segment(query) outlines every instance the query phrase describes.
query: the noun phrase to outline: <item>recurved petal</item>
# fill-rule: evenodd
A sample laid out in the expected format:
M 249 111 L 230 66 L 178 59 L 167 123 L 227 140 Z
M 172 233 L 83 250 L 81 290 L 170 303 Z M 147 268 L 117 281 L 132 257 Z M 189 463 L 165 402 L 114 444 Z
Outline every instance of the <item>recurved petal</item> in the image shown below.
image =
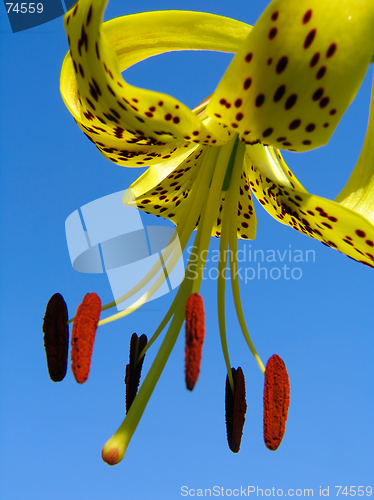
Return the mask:
M 107 0 L 80 0 L 76 6 L 66 14 L 64 21 L 70 49 L 63 63 L 60 82 L 60 89 L 66 105 L 83 131 L 95 144 L 101 153 L 113 162 L 127 166 L 151 165 L 159 162 L 161 158 L 169 155 L 173 157 L 179 154 L 178 148 L 187 141 L 206 144 L 220 144 L 229 140 L 229 134 L 221 130 L 216 134 L 209 130 L 191 110 L 175 99 L 167 95 L 131 86 L 122 79 L 121 71 L 135 63 L 154 55 L 173 50 L 205 50 L 236 51 L 249 32 L 250 27 L 242 23 L 209 14 L 186 12 L 157 12 L 140 14 L 118 18 L 103 24 L 102 17 Z
M 371 106 L 368 127 L 363 147 L 360 156 L 354 169 L 346 185 L 336 198 L 335 201 L 346 207 L 351 209 L 361 214 L 372 223 L 374 223 L 374 100 L 372 91 Z
M 248 144 L 257 141 L 276 147 L 298 151 L 306 151 L 326 144 L 346 109 L 354 98 L 372 57 L 374 45 L 374 2 L 370 0 L 273 0 L 261 17 L 236 55 L 212 97 L 206 111 L 208 115 L 225 125 L 235 129 Z
M 359 213 L 330 200 L 310 194 L 306 191 L 288 168 L 278 151 L 271 148 L 265 148 L 268 159 L 266 163 L 261 145 L 247 146 L 246 159 L 247 175 L 250 181 L 252 191 L 267 212 L 278 221 L 341 252 L 354 259 L 369 266 L 374 267 L 374 226 L 369 220 Z

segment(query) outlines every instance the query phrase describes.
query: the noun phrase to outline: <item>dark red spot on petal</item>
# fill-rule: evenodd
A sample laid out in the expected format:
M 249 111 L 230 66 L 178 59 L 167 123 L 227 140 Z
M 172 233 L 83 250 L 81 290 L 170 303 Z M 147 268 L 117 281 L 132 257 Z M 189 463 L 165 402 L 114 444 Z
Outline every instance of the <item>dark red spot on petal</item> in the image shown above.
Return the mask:
M 276 68 L 276 73 L 278 74 L 282 73 L 285 69 L 288 63 L 288 58 L 287 56 L 283 56 L 278 62 Z
M 265 95 L 264 94 L 260 94 L 256 97 L 255 102 L 255 106 L 258 107 L 262 106 L 263 102 L 264 104 L 265 99 Z
M 290 123 L 289 128 L 291 130 L 293 130 L 299 127 L 301 123 L 301 120 L 299 119 L 295 119 L 297 120 L 294 120 Z
M 320 100 L 319 105 L 322 109 L 323 108 L 327 106 L 329 102 L 329 97 L 325 97 Z
M 305 49 L 309 48 L 313 41 L 315 37 L 316 33 L 316 29 L 314 29 L 309 32 L 304 41 L 304 49 Z
M 279 86 L 275 93 L 273 98 L 274 102 L 278 102 L 283 96 L 286 90 L 286 89 L 285 85 L 280 85 L 282 86 Z
M 289 96 L 285 104 L 285 109 L 288 110 L 292 108 L 296 102 L 297 100 L 297 95 L 295 94 L 291 94 L 293 95 Z
M 310 63 L 310 67 L 314 67 L 318 62 L 320 58 L 320 53 L 318 52 L 316 53 L 315 53 L 311 59 Z
M 325 74 L 327 69 L 325 66 L 322 66 L 318 71 L 316 75 L 316 78 L 317 80 L 322 78 Z
M 268 34 L 268 38 L 271 40 L 276 36 L 277 32 L 278 31 L 276 27 L 272 27 L 274 28 L 271 28 Z
M 328 49 L 326 54 L 326 58 L 330 58 L 335 52 L 337 48 L 337 45 L 334 43 L 332 43 Z
M 278 11 L 275 11 L 271 16 L 271 20 L 275 21 L 276 20 L 277 20 L 279 14 Z
M 270 136 L 273 132 L 273 128 L 270 127 L 268 128 L 264 131 L 262 135 L 263 135 L 264 138 Z
M 314 93 L 312 97 L 313 101 L 315 101 L 319 100 L 322 96 L 324 92 L 324 89 L 322 88 L 318 88 L 320 89 L 317 89 Z
M 252 81 L 252 79 L 251 78 L 247 78 L 244 82 L 243 86 L 246 91 L 251 85 Z

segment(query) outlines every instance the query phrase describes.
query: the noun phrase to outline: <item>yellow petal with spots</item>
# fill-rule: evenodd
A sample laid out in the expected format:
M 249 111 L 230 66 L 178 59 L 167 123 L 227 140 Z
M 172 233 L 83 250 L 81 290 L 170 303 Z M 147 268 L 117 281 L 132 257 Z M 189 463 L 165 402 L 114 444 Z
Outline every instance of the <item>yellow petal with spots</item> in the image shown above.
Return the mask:
M 65 103 L 83 132 L 93 141 L 103 155 L 112 161 L 125 166 L 139 166 L 157 164 L 160 160 L 178 157 L 185 143 L 222 144 L 230 139 L 229 131 L 222 127 L 212 131 L 187 107 L 175 99 L 167 95 L 130 86 L 122 79 L 121 71 L 150 56 L 173 50 L 205 50 L 236 51 L 248 34 L 250 27 L 234 20 L 208 14 L 188 12 L 157 12 L 140 14 L 118 18 L 103 24 L 102 17 L 107 0 L 80 0 L 77 5 L 66 14 L 64 19 L 70 50 L 63 63 L 60 81 L 60 89 Z
M 211 99 L 206 112 L 223 124 L 234 129 L 248 143 L 262 142 L 279 148 L 300 151 L 306 151 L 326 144 L 346 109 L 356 94 L 372 56 L 374 47 L 374 1 L 368 0 L 273 0 L 263 14 L 236 55 Z
M 133 198 L 131 200 L 123 199 L 124 204 L 131 206 L 135 201 L 137 208 L 154 215 L 160 216 L 177 224 L 180 220 L 181 212 L 185 206 L 182 203 L 190 194 L 197 176 L 203 159 L 203 155 L 206 150 L 203 146 L 197 145 L 191 145 L 191 149 L 179 157 L 178 159 L 165 161 L 158 165 L 153 165 L 132 184 L 129 189 L 132 191 Z
M 333 201 L 309 194 L 301 185 L 287 167 L 278 151 L 268 147 L 268 155 L 273 159 L 271 167 L 264 168 L 264 164 L 257 159 L 261 156 L 249 150 L 263 147 L 258 144 L 247 148 L 246 160 L 247 168 L 247 173 L 253 193 L 268 213 L 278 221 L 293 228 L 305 235 L 316 239 L 358 261 L 374 268 L 374 227 L 372 223 L 360 214 Z

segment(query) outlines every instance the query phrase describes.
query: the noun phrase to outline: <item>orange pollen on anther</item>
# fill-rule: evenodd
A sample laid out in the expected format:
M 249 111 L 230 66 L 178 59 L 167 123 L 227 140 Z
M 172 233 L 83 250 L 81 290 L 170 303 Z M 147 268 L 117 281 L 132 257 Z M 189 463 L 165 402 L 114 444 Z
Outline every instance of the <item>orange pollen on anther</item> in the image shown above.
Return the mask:
M 47 305 L 43 323 L 44 341 L 49 375 L 52 381 L 59 382 L 63 380 L 66 374 L 67 366 L 69 340 L 68 317 L 68 313 L 66 304 L 62 296 L 56 292 L 50 299 Z
M 84 383 L 87 379 L 89 374 L 92 354 L 95 337 L 101 311 L 101 301 L 97 294 L 90 293 L 85 295 L 81 304 L 79 305 L 73 325 L 71 342 L 72 346 L 71 352 L 72 366 L 72 370 L 76 380 L 79 383 Z
M 129 364 L 126 365 L 125 379 L 126 391 L 126 413 L 128 412 L 132 403 L 136 396 L 140 380 L 141 372 L 144 359 L 144 356 L 138 361 L 139 356 L 145 347 L 147 343 L 147 336 L 143 334 L 139 338 L 135 332 L 131 337 L 130 344 L 130 349 Z
M 197 293 L 193 293 L 188 299 L 186 303 L 186 317 L 185 326 L 186 330 L 185 343 L 185 367 L 186 385 L 188 390 L 192 391 L 196 383 L 199 376 L 202 353 L 202 349 L 205 333 L 205 316 L 203 302 L 203 298 Z
M 234 395 L 227 374 L 226 379 L 225 410 L 226 412 L 226 426 L 228 443 L 230 450 L 234 453 L 239 453 L 245 419 L 245 415 L 247 407 L 246 402 L 245 381 L 243 372 L 240 366 L 236 371 L 233 367 L 231 370 L 234 384 Z
M 264 397 L 263 396 L 264 410 L 263 418 L 264 432 L 264 439 L 266 447 L 271 450 L 276 450 L 279 446 L 283 438 L 285 431 L 285 425 L 287 418 L 290 399 L 290 387 L 288 375 L 284 362 L 278 355 L 273 355 L 268 361 L 265 372 Z

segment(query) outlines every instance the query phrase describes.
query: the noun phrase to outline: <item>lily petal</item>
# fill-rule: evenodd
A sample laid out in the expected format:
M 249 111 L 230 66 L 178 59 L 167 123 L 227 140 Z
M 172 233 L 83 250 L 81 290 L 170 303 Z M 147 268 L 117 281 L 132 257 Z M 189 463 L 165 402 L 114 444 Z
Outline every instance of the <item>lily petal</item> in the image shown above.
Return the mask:
M 336 202 L 317 196 L 309 194 L 303 187 L 287 167 L 279 152 L 270 147 L 268 149 L 268 155 L 273 159 L 272 172 L 268 164 L 259 161 L 259 154 L 252 153 L 248 155 L 248 150 L 261 148 L 260 144 L 247 147 L 246 161 L 247 165 L 247 174 L 251 183 L 251 189 L 266 211 L 279 222 L 291 227 L 307 236 L 314 238 L 356 260 L 374 268 L 374 226 L 370 221 L 360 214 Z
M 258 21 L 232 62 L 211 99 L 206 112 L 223 124 L 234 129 L 248 143 L 262 142 L 275 147 L 297 151 L 306 151 L 326 144 L 345 111 L 353 99 L 365 74 L 372 57 L 374 45 L 374 2 L 370 0 L 273 0 Z
M 230 139 L 228 131 L 220 127 L 219 133 L 210 130 L 189 108 L 170 96 L 131 86 L 122 79 L 121 71 L 150 56 L 173 50 L 212 50 L 235 52 L 249 33 L 250 27 L 237 21 L 209 14 L 189 12 L 155 12 L 126 16 L 102 23 L 103 10 L 108 0 L 80 0 L 76 6 L 65 15 L 64 22 L 70 49 L 63 63 L 60 81 L 60 89 L 65 103 L 82 130 L 104 156 L 116 163 L 127 166 L 141 166 L 146 162 L 148 166 L 157 163 L 165 156 L 176 157 L 180 154 L 179 148 L 187 142 L 217 145 L 225 143 Z
M 356 165 L 346 185 L 336 198 L 335 201 L 346 207 L 351 209 L 359 213 L 374 224 L 374 80 L 371 101 L 368 127 L 363 147 Z

